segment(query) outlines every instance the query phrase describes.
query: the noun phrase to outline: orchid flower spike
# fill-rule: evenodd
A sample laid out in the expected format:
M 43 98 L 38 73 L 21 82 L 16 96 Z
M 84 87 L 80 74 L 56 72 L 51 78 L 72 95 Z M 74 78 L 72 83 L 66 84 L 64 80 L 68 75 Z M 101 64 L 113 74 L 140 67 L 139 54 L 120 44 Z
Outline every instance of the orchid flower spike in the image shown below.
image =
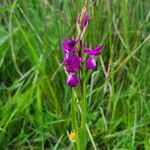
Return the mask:
M 83 61 L 82 61 L 84 57 L 83 55 L 85 52 L 88 56 L 86 60 L 86 68 L 90 70 L 94 70 L 96 67 L 96 62 L 95 57 L 101 55 L 103 46 L 101 45 L 96 46 L 93 50 L 89 48 L 85 45 L 83 45 L 83 36 L 85 32 L 84 31 L 86 30 L 90 20 L 90 17 L 86 8 L 87 7 L 83 7 L 82 10 L 78 16 L 77 19 L 76 23 L 78 32 L 77 39 L 72 38 L 66 39 L 65 38 L 62 44 L 62 47 L 65 54 L 65 56 L 63 62 L 66 71 L 68 75 L 67 84 L 68 86 L 73 87 L 77 86 L 79 82 L 78 76 L 76 76 L 80 74 L 77 73 L 80 69 Z M 83 50 L 84 48 L 84 52 Z

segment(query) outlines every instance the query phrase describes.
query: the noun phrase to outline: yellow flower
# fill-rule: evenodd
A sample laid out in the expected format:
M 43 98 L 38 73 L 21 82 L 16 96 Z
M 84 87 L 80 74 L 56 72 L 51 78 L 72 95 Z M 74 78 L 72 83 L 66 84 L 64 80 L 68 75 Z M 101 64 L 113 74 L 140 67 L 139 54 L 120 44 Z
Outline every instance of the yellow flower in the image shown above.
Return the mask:
M 72 131 L 71 132 L 68 136 L 70 141 L 74 143 L 75 141 L 76 143 L 76 139 L 77 135 L 76 132 Z

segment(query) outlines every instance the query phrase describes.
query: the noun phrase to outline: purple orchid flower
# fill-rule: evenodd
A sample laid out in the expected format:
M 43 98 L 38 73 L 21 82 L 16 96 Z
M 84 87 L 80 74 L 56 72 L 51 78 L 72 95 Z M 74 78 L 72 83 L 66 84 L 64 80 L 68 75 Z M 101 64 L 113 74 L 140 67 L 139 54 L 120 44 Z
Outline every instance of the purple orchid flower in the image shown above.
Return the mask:
M 91 49 L 86 46 L 84 46 L 84 52 L 88 54 L 89 55 L 91 55 L 96 56 L 101 55 L 103 46 L 102 45 L 98 45 L 98 46 L 93 49 L 94 50 Z
M 65 53 L 71 53 L 75 52 L 76 48 L 77 47 L 75 47 L 78 41 L 78 40 L 70 38 L 71 39 L 64 39 L 63 44 L 63 49 Z
M 87 69 L 91 70 L 90 69 L 94 70 L 96 67 L 96 61 L 94 57 L 97 56 L 101 55 L 103 46 L 101 45 L 98 46 L 93 49 L 93 50 L 89 48 L 86 46 L 84 46 L 84 52 L 88 54 L 89 56 L 89 57 L 86 61 L 86 65 Z
M 79 81 L 78 80 L 78 79 L 75 75 L 74 73 L 70 73 L 67 81 L 67 85 L 71 87 L 73 87 L 77 86 Z
M 80 67 L 82 60 L 76 53 L 74 56 L 69 55 L 71 54 L 66 54 L 65 58 L 64 59 L 64 63 L 66 67 L 67 72 L 72 73 L 74 73 L 78 71 Z

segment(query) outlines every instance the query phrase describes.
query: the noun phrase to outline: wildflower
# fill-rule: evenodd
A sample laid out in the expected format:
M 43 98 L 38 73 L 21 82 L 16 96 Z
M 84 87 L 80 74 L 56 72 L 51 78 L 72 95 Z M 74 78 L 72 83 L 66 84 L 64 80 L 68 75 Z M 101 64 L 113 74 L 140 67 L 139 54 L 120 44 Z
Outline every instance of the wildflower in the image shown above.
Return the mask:
M 64 63 L 66 66 L 66 71 L 70 73 L 74 73 L 78 71 L 80 67 L 81 62 L 81 58 L 76 54 L 73 56 L 69 55 L 71 54 L 66 54 L 65 58 L 64 59 Z
M 76 47 L 75 47 L 78 41 L 78 40 L 70 38 L 71 39 L 64 39 L 63 44 L 63 48 L 65 53 L 73 53 L 76 49 Z
M 78 33 L 77 39 L 70 38 L 68 39 L 64 39 L 62 46 L 65 54 L 65 57 L 63 62 L 65 66 L 65 69 L 68 74 L 67 85 L 71 87 L 73 87 L 77 86 L 79 81 L 76 75 L 77 73 L 80 69 L 80 67 L 85 57 L 84 56 L 83 50 L 84 48 L 84 52 L 88 55 L 88 58 L 86 60 L 86 65 L 87 69 L 92 69 L 93 71 L 96 67 L 96 62 L 95 57 L 101 55 L 103 46 L 101 45 L 98 46 L 93 49 L 88 48 L 88 47 L 83 45 L 83 36 L 85 32 L 85 30 L 89 23 L 90 17 L 87 11 L 86 7 L 83 7 L 81 13 L 78 15 L 76 23 L 77 27 Z M 78 41 L 80 43 L 77 45 Z M 75 47 L 78 46 L 78 49 Z M 81 73 L 80 74 L 81 76 Z
M 87 69 L 95 69 L 96 67 L 96 61 L 94 57 L 100 55 L 101 55 L 103 46 L 101 45 L 98 46 L 93 49 L 93 50 L 89 48 L 88 49 L 85 45 L 84 48 L 84 52 L 88 54 L 89 56 L 89 57 L 86 61 L 86 65 Z
M 86 44 L 84 47 L 84 52 L 88 54 L 89 55 L 91 55 L 96 56 L 101 55 L 103 46 L 101 45 L 100 45 L 96 47 L 92 50 L 92 49 L 86 47 Z
M 70 141 L 74 143 L 75 141 L 76 143 L 76 139 L 77 137 L 76 132 L 71 132 L 68 136 Z
M 78 82 L 79 82 L 77 77 L 76 77 L 74 73 L 70 73 L 67 81 L 67 85 L 73 87 L 77 86 Z

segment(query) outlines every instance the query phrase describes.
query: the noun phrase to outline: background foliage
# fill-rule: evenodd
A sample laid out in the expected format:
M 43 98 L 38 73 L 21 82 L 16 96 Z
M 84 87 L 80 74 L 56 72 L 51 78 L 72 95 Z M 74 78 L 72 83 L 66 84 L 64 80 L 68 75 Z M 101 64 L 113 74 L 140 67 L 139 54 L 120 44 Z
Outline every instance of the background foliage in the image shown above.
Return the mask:
M 146 149 L 150 149 L 150 66 L 150 5 L 149 0 L 74 0 L 18 0 L 14 1 L 2 0 L 0 2 L 0 149 L 68 149 L 72 147 L 68 140 L 67 133 L 70 129 L 71 114 L 70 113 L 71 89 L 66 86 L 66 76 L 62 66 L 63 56 L 61 45 L 63 38 L 76 37 L 76 25 L 75 27 L 76 16 L 80 11 L 83 6 L 86 6 L 90 14 L 91 18 L 87 34 L 87 44 L 92 47 L 97 44 L 103 44 L 105 47 L 103 51 L 102 57 L 97 59 L 98 66 L 96 71 L 86 73 L 87 82 L 86 87 L 87 91 L 88 113 L 88 125 L 97 149 Z M 90 138 L 87 149 L 93 149 Z M 76 87 L 77 95 L 80 91 Z

